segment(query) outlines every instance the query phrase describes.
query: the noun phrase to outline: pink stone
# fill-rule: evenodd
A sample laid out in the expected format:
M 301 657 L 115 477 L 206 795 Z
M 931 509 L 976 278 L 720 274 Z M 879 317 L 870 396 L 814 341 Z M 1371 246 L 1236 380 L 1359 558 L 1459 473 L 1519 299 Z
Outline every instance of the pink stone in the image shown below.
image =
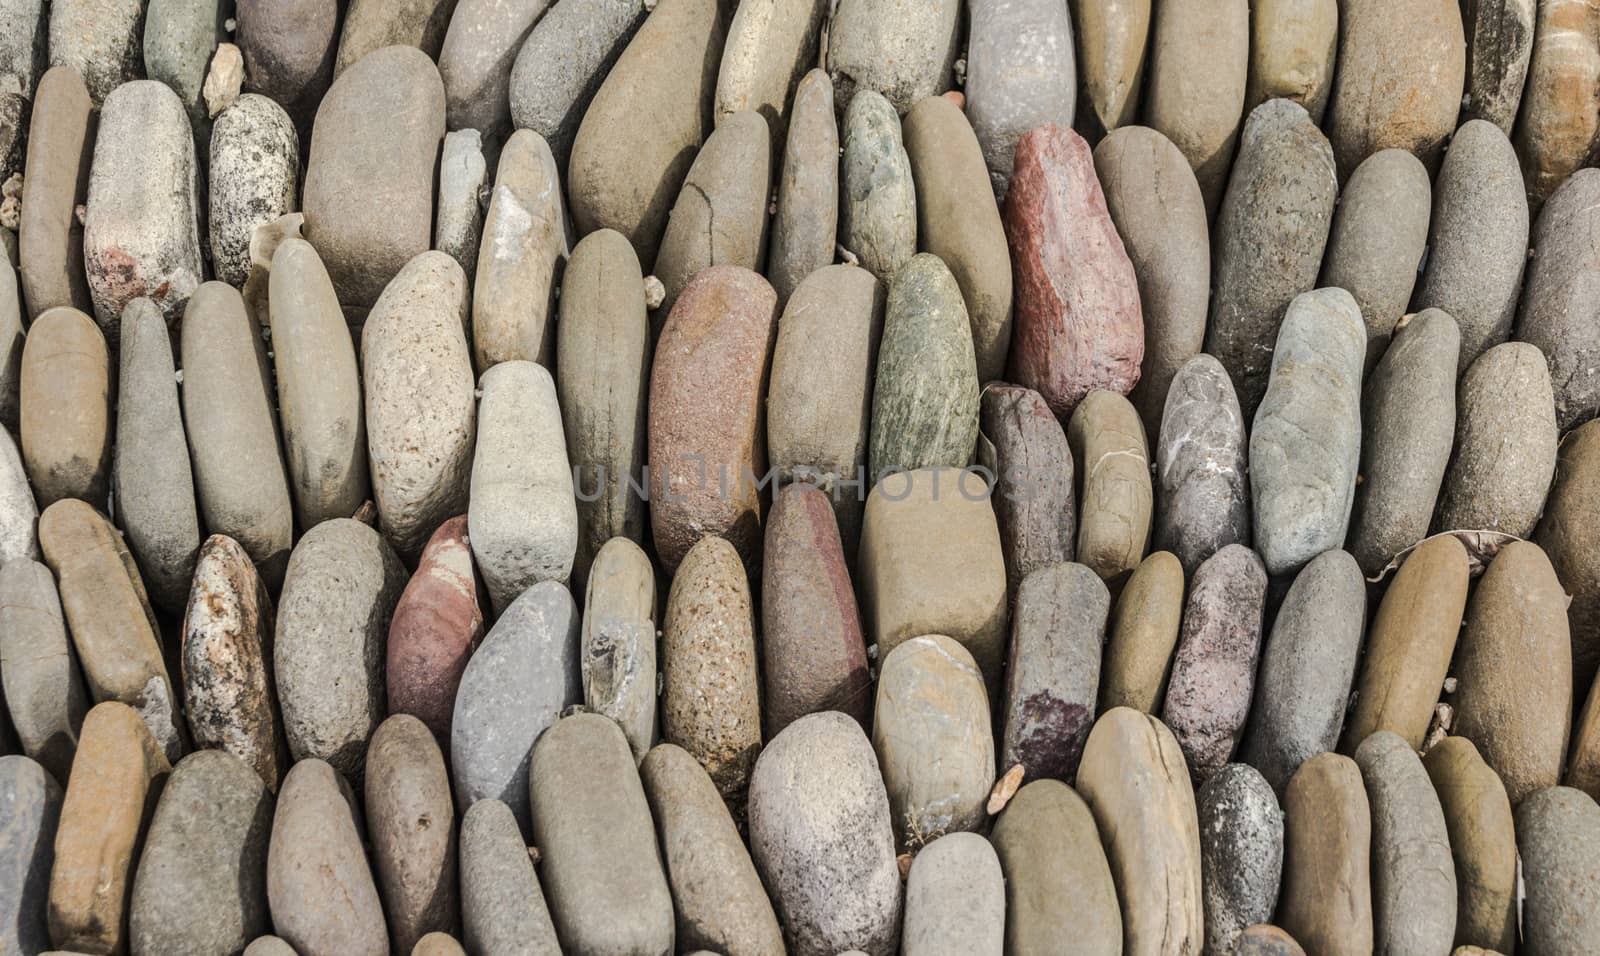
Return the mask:
M 387 685 L 388 713 L 416 715 L 440 741 L 449 741 L 455 696 L 462 673 L 484 633 L 484 617 L 467 534 L 467 519 L 463 514 L 445 522 L 432 535 L 421 556 L 418 568 L 400 597 L 390 627 L 387 645 Z

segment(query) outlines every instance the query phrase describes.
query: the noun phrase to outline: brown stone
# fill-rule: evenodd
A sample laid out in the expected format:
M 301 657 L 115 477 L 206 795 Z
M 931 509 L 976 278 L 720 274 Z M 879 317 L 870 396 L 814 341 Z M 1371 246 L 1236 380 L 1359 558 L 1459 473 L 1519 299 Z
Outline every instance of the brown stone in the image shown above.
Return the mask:
M 1435 745 L 1425 756 L 1423 762 L 1443 809 L 1455 871 L 1457 891 L 1457 917 L 1454 940 L 1459 945 L 1477 945 L 1504 953 L 1512 953 L 1517 940 L 1518 866 L 1512 807 L 1498 775 L 1482 759 L 1473 743 L 1465 737 L 1452 736 Z
M 95 118 L 89 94 L 81 76 L 69 66 L 55 66 L 40 79 L 33 101 L 18 240 L 21 284 L 28 315 L 35 319 L 48 309 L 69 305 L 87 313 L 93 307 L 84 273 L 82 227 L 75 210 L 86 203 L 90 168 L 95 136 Z
M 1287 933 L 1277 927 L 1263 924 L 1247 928 L 1240 937 L 1234 956 L 1306 956 L 1305 950 Z
M 387 708 L 390 714 L 410 714 L 419 718 L 441 742 L 449 740 L 456 690 L 467 662 L 485 633 L 485 618 L 468 540 L 466 516 L 456 516 L 435 530 L 395 608 L 386 643 Z
M 1276 916 L 1285 930 L 1319 956 L 1370 956 L 1373 951 L 1373 908 L 1369 861 L 1371 850 L 1371 811 L 1360 771 L 1352 759 L 1327 752 L 1303 763 L 1290 780 L 1284 795 L 1284 869 Z
M 1155 3 L 1143 122 L 1167 136 L 1177 146 L 1194 170 L 1208 211 L 1215 211 L 1225 188 L 1244 109 L 1251 48 L 1251 12 L 1248 0 L 1191 0 L 1179 4 Z
M 1119 581 L 1141 562 L 1149 542 L 1153 495 L 1146 438 L 1136 410 L 1121 394 L 1102 390 L 1089 393 L 1073 412 L 1066 431 L 1081 489 L 1076 557 L 1110 583 Z
M 41 508 L 63 498 L 78 498 L 101 505 L 106 501 L 111 445 L 110 368 L 106 342 L 99 328 L 89 316 L 68 306 L 41 314 L 30 327 L 22 355 L 21 380 L 21 441 L 23 460 Z
M 1056 780 L 1038 780 L 1021 787 L 996 821 L 990 837 L 1001 862 L 1006 888 L 1005 953 L 1016 955 L 1053 952 L 1069 938 L 1075 952 L 1097 956 L 1121 954 L 1124 934 L 1114 879 L 1090 808 L 1070 787 Z
M 1077 43 L 1078 64 L 1082 79 L 1080 112 L 1082 126 L 1090 133 L 1108 132 L 1135 122 L 1140 104 L 1152 4 L 1150 0 L 1133 0 L 1127 3 L 1081 3 L 1073 5 L 1072 10 Z
M 1514 139 L 1521 163 L 1531 209 L 1536 212 L 1545 199 L 1574 171 L 1587 164 L 1600 141 L 1600 9 L 1586 0 L 1543 0 L 1538 5 L 1531 56 Z
M 1182 566 L 1171 552 L 1153 552 L 1132 573 L 1123 586 L 1112 615 L 1099 684 L 1099 713 L 1121 706 L 1152 714 L 1157 713 L 1165 696 L 1174 650 L 1178 641 L 1184 603 L 1185 581 Z
M 409 952 L 430 932 L 454 932 L 459 925 L 456 822 L 446 765 L 437 741 L 420 719 L 397 713 L 381 723 L 368 745 L 364 778 L 364 806 L 374 865 L 393 943 L 398 952 Z

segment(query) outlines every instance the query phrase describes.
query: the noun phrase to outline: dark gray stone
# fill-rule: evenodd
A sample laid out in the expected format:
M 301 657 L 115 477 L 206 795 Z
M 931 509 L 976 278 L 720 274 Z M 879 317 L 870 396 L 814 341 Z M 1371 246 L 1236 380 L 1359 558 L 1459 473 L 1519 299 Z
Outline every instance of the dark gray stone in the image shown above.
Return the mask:
M 0 756 L 0 874 L 9 890 L 0 896 L 0 945 L 19 954 L 42 953 L 51 947 L 46 914 L 53 858 L 55 833 L 64 797 L 60 786 L 38 763 L 19 755 Z
M 511 69 L 509 93 L 511 112 L 516 127 L 532 129 L 546 139 L 559 162 L 565 166 L 576 132 L 591 99 L 646 15 L 642 0 L 560 0 L 529 32 Z
M 299 140 L 291 117 L 274 101 L 262 95 L 246 93 L 218 115 L 212 130 L 209 152 L 209 238 L 213 264 L 219 279 L 240 287 L 250 275 L 250 243 L 256 229 L 298 208 Z
M 1439 799 L 1417 753 L 1398 734 L 1379 730 L 1356 747 L 1355 759 L 1361 771 L 1372 812 L 1372 887 L 1375 952 L 1447 955 L 1456 925 L 1457 887 L 1445 820 Z
M 1204 887 L 1205 953 L 1221 956 L 1232 953 L 1244 929 L 1270 921 L 1277 903 L 1284 855 L 1284 819 L 1271 785 L 1252 767 L 1240 762 L 1223 767 L 1200 787 L 1196 796 Z
M 1522 951 L 1575 956 L 1600 949 L 1600 807 L 1586 794 L 1568 787 L 1553 787 L 1533 793 L 1516 810 L 1516 831 L 1526 897 L 1521 902 Z

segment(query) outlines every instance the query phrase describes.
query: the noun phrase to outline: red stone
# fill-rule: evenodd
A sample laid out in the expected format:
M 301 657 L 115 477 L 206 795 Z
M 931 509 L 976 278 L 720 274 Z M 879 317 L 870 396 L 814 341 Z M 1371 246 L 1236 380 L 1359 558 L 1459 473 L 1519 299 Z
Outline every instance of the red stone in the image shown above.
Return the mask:
M 444 746 L 448 745 L 457 686 L 468 661 L 484 634 L 484 616 L 468 539 L 466 515 L 449 519 L 433 533 L 397 605 L 389 629 L 386 666 L 388 713 L 410 714 L 421 720 Z

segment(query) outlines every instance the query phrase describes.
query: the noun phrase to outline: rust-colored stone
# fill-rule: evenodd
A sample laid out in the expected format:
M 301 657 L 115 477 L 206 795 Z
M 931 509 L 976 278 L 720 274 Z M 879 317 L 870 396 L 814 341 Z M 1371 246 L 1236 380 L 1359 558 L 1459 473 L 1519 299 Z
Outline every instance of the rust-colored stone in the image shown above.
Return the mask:
M 484 615 L 467 535 L 467 517 L 458 515 L 436 529 L 424 550 L 417 569 L 401 595 L 390 624 L 386 649 L 387 702 L 389 714 L 408 713 L 420 718 L 442 744 L 449 741 L 456 690 L 468 660 L 485 633 Z

